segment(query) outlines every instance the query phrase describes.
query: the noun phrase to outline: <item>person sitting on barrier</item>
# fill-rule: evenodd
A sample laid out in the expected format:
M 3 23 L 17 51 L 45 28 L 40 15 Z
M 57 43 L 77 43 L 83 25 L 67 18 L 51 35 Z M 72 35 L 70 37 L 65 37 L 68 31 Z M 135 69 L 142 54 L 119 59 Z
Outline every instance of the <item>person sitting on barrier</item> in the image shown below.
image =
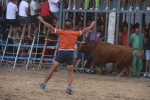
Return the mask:
M 148 1 L 147 5 L 148 3 L 147 10 L 150 10 L 150 0 L 146 0 Z
M 65 62 L 67 64 L 68 70 L 68 86 L 66 90 L 67 93 L 71 94 L 72 92 L 71 85 L 73 81 L 73 67 L 74 69 L 73 60 L 73 56 L 75 43 L 77 39 L 77 37 L 81 36 L 82 34 L 87 32 L 88 31 L 94 26 L 95 22 L 94 21 L 89 25 L 91 26 L 87 27 L 80 31 L 72 31 L 71 23 L 68 21 L 65 22 L 65 31 L 59 29 L 55 29 L 51 24 L 49 24 L 42 19 L 43 18 L 39 16 L 38 19 L 45 25 L 50 29 L 54 31 L 55 31 L 56 34 L 60 36 L 60 48 L 57 56 L 54 62 L 53 63 L 53 64 L 50 71 L 48 73 L 44 81 L 44 83 L 39 83 L 40 88 L 45 89 L 46 85 L 46 83 L 47 83 L 49 79 L 51 79 L 52 76 L 54 72 L 58 67 L 60 64 L 61 63 Z
M 41 15 L 44 21 L 45 21 L 50 24 L 53 23 L 51 21 L 51 17 L 49 7 L 50 9 L 49 5 L 48 0 L 43 0 L 43 4 L 41 6 Z M 50 38 L 48 36 L 50 32 L 50 29 L 48 28 L 46 33 L 46 27 L 44 24 L 44 30 L 43 34 L 46 34 L 45 40 L 50 40 Z
M 139 35 L 140 31 L 139 33 L 139 28 L 136 28 L 135 33 L 132 34 L 130 38 L 130 43 L 132 44 L 132 48 L 139 48 L 139 42 L 141 45 L 141 49 L 143 49 L 144 40 L 144 36 L 142 32 L 141 42 L 140 39 L 140 33 Z M 132 72 L 132 76 L 138 76 L 139 78 L 140 74 L 140 73 L 137 72 L 137 57 L 134 56 L 132 64 L 133 71 Z M 139 64 L 140 68 L 139 66 L 139 71 L 141 71 L 143 65 L 142 64 L 142 59 L 140 59 L 140 66 Z M 137 50 L 134 50 L 133 53 L 134 54 L 138 52 Z
M 62 1 L 60 0 L 48 0 L 50 8 L 50 10 L 53 15 L 53 17 L 54 15 L 57 20 L 56 23 L 56 28 L 60 27 L 59 26 L 60 12 L 59 7 L 59 3 Z
M 41 9 L 39 4 L 38 4 L 37 0 L 32 0 L 30 4 L 30 14 L 31 16 L 30 17 L 31 23 L 35 25 L 35 29 L 34 34 L 38 34 L 39 26 L 39 19 L 38 21 L 37 17 L 39 14 L 40 9 Z
M 19 23 L 23 26 L 22 33 L 21 39 L 22 38 L 24 38 L 25 31 L 26 27 L 27 24 L 28 26 L 28 33 L 27 38 L 32 39 L 30 32 L 31 34 L 31 22 L 29 16 L 28 18 L 29 8 L 28 0 L 23 0 L 20 2 L 19 9 L 19 15 L 18 19 Z
M 71 0 L 68 0 L 68 8 L 66 9 L 70 9 L 71 7 Z M 71 9 L 76 9 L 76 0 L 74 0 L 73 8 Z
M 136 0 L 136 6 L 135 10 L 138 11 L 139 9 L 139 5 L 140 1 L 138 0 Z M 129 11 L 132 11 L 133 7 L 133 0 L 130 0 L 130 6 Z
M 18 10 L 17 5 L 16 4 L 17 0 L 10 0 L 10 1 L 7 5 L 6 17 L 6 21 L 8 25 L 9 24 L 13 26 L 11 27 L 9 37 L 12 38 L 16 38 L 16 34 L 19 34 L 17 33 L 19 24 L 17 18 L 16 17 Z
M 85 0 L 85 2 L 84 2 L 84 9 L 87 10 L 89 8 L 89 2 L 90 4 L 93 4 L 93 1 L 92 0 Z M 99 7 L 99 2 L 100 2 L 100 0 L 95 0 L 95 10 L 98 10 Z M 91 7 L 90 10 L 94 9 Z M 90 2 L 91 2 L 91 3 Z

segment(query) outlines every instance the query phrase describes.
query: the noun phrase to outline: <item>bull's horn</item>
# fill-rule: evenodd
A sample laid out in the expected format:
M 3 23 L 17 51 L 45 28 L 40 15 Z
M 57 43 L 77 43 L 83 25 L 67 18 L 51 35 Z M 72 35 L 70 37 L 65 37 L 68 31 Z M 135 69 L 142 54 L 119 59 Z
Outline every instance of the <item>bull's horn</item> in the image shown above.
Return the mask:
M 77 43 L 84 44 L 85 42 L 86 41 L 83 42 L 77 41 Z

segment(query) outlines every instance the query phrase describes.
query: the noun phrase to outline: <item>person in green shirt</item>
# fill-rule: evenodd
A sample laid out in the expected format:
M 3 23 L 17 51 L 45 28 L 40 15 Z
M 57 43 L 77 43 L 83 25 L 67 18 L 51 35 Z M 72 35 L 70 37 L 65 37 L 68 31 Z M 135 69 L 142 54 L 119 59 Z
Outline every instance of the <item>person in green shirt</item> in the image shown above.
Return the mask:
M 139 29 L 140 28 L 136 28 L 135 33 L 132 34 L 130 38 L 130 43 L 132 44 L 132 48 L 139 48 L 139 42 L 141 45 L 141 49 L 143 50 L 144 39 L 144 35 L 142 33 L 142 37 L 141 37 L 140 36 L 139 32 L 140 34 Z M 141 73 L 137 72 L 137 58 L 135 55 L 132 62 L 132 67 L 133 71 L 132 69 L 132 75 L 135 76 L 140 76 L 140 74 Z M 142 68 L 142 59 L 140 59 L 140 72 Z M 134 50 L 133 53 L 133 55 L 138 52 L 138 50 Z M 140 38 L 141 38 L 143 38 L 141 40 L 140 42 Z

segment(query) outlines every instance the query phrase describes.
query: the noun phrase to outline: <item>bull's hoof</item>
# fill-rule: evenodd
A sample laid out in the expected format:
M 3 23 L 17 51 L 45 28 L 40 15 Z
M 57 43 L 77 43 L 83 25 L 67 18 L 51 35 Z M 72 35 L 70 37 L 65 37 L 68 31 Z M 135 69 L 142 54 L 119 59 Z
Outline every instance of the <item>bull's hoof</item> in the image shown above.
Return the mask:
M 119 76 L 121 75 L 116 75 L 117 78 L 121 77 Z

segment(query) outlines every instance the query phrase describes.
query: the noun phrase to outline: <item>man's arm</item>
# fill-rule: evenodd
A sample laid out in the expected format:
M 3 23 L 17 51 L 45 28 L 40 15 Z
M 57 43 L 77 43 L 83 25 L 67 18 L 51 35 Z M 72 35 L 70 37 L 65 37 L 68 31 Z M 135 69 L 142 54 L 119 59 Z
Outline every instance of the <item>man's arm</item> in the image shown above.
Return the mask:
M 38 16 L 38 18 L 44 25 L 50 29 L 50 30 L 55 31 L 55 28 L 50 24 L 44 21 L 42 17 L 40 16 Z
M 91 26 L 84 28 L 82 31 L 81 29 L 82 34 L 87 32 L 94 26 L 95 22 L 94 20 L 90 25 Z

